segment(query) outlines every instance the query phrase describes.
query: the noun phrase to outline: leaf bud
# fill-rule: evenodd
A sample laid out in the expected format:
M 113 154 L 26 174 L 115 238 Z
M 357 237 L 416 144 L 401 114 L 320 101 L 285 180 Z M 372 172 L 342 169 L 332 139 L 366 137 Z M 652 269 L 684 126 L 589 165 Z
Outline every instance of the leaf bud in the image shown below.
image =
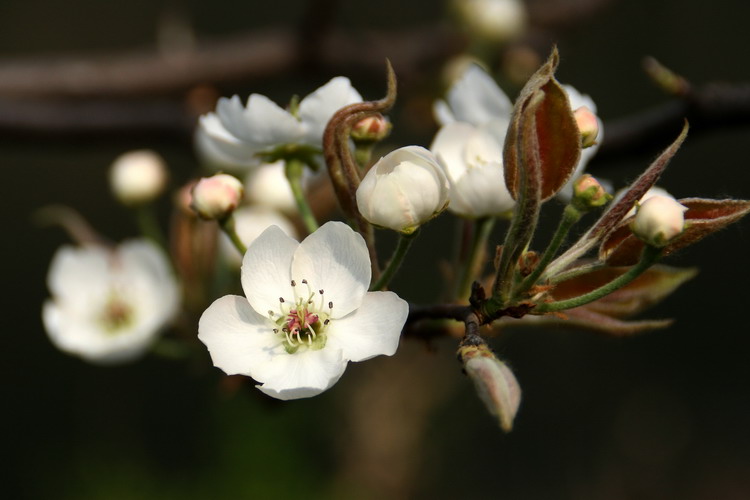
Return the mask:
M 236 178 L 227 174 L 218 174 L 200 179 L 193 188 L 192 195 L 191 208 L 203 219 L 223 221 L 235 210 L 242 200 L 244 191 L 243 184 Z
M 168 175 L 166 165 L 162 157 L 153 151 L 149 150 L 137 150 L 125 153 L 116 158 L 110 167 L 109 177 L 111 189 L 118 200 L 122 203 L 129 206 L 144 204 L 153 200 L 162 193 L 166 185 Z
M 581 148 L 587 148 L 596 145 L 596 140 L 599 134 L 599 125 L 597 117 L 587 106 L 581 106 L 573 112 L 575 120 L 581 135 Z
M 675 200 L 665 196 L 656 195 L 649 198 L 640 205 L 630 226 L 633 233 L 647 244 L 658 247 L 664 247 L 672 240 L 683 232 L 685 225 L 684 212 L 688 209 Z
M 485 342 L 476 336 L 467 336 L 461 344 L 457 353 L 466 373 L 472 380 L 479 396 L 490 413 L 497 418 L 502 431 L 508 432 L 512 430 L 513 422 L 520 404 L 521 390 L 516 378 L 506 364 L 496 358 Z

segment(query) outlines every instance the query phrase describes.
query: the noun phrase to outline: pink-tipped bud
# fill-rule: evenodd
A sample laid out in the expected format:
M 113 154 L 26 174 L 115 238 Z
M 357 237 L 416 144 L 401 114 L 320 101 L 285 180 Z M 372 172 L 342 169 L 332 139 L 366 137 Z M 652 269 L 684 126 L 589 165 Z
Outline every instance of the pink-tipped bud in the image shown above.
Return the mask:
M 502 431 L 508 432 L 512 430 L 514 419 L 519 407 L 521 398 L 521 389 L 515 377 L 506 364 L 498 360 L 486 344 L 482 341 L 479 343 L 463 342 L 458 351 L 459 360 L 463 363 L 464 369 L 473 382 L 480 398 L 490 413 L 497 418 Z
M 232 176 L 227 174 L 216 174 L 215 176 L 203 178 L 193 187 L 191 207 L 201 218 L 220 221 L 227 218 L 237 207 L 240 203 L 243 197 L 244 190 L 243 185 L 239 180 Z
M 125 153 L 115 159 L 111 167 L 109 176 L 111 189 L 119 201 L 126 205 L 138 205 L 152 201 L 164 191 L 168 176 L 166 164 L 160 155 L 150 150 L 137 150 Z
M 604 205 L 613 198 L 594 177 L 588 174 L 584 174 L 573 182 L 573 196 L 572 203 L 576 209 L 584 212 Z
M 392 125 L 385 117 L 380 114 L 376 114 L 367 117 L 361 120 L 354 125 L 351 131 L 351 137 L 356 142 L 364 142 L 368 143 L 381 141 L 391 133 Z
M 596 140 L 599 133 L 599 125 L 597 117 L 587 106 L 581 106 L 574 111 L 574 115 L 581 137 L 581 142 L 582 148 L 587 148 L 596 144 Z
M 674 199 L 664 196 L 657 195 L 649 198 L 638 207 L 635 217 L 630 226 L 633 233 L 647 244 L 658 247 L 666 246 L 672 240 L 683 232 L 685 224 L 684 212 L 688 209 Z

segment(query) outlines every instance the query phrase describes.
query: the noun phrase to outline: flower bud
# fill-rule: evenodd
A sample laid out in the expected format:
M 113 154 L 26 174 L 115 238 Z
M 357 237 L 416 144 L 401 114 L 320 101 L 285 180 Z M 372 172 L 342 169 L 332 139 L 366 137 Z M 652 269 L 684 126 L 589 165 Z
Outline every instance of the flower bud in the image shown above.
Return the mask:
M 587 148 L 595 145 L 597 137 L 599 134 L 599 124 L 596 115 L 586 106 L 581 106 L 574 111 L 574 115 L 581 137 L 581 144 L 582 148 Z
M 515 377 L 507 365 L 496 358 L 484 341 L 478 342 L 463 342 L 458 351 L 459 360 L 463 363 L 464 369 L 473 382 L 480 398 L 490 413 L 497 418 L 502 431 L 508 432 L 512 430 L 513 422 L 520 404 L 521 394 L 520 387 Z
M 119 201 L 126 205 L 137 205 L 149 202 L 161 194 L 165 187 L 167 180 L 167 168 L 161 156 L 150 150 L 137 150 L 125 153 L 115 159 L 110 169 L 110 184 L 113 192 Z
M 361 120 L 354 125 L 351 132 L 351 136 L 354 141 L 358 143 L 371 143 L 380 141 L 389 135 L 392 127 L 391 123 L 384 117 L 380 114 L 369 116 Z
M 585 174 L 574 181 L 573 190 L 573 196 L 572 203 L 575 208 L 582 212 L 586 212 L 594 208 L 601 207 L 612 199 L 611 195 L 605 191 L 604 187 L 594 177 L 589 174 Z
M 682 232 L 685 225 L 684 212 L 688 209 L 674 199 L 664 196 L 657 195 L 649 198 L 638 207 L 635 217 L 630 226 L 633 233 L 647 244 L 658 247 L 663 247 Z
M 237 208 L 243 197 L 244 188 L 241 182 L 233 176 L 226 174 L 216 174 L 214 176 L 203 178 L 193 187 L 191 207 L 201 218 L 211 220 L 213 219 L 221 221 L 225 219 Z
M 472 36 L 491 42 L 504 42 L 521 34 L 526 26 L 527 14 L 523 2 L 519 0 L 457 0 L 453 2 L 460 19 Z
M 420 225 L 434 217 L 445 209 L 448 203 L 448 182 L 446 177 L 434 156 L 424 148 L 416 146 L 408 146 L 396 150 L 381 158 L 366 174 L 356 192 L 357 207 L 366 220 L 375 225 L 392 229 L 407 234 L 414 232 Z

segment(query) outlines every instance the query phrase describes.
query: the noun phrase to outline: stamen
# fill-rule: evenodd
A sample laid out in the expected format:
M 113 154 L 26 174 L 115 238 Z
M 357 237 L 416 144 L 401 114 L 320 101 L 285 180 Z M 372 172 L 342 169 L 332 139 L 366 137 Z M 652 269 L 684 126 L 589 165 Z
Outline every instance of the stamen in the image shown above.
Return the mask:
M 329 301 L 328 304 L 328 308 L 332 310 L 333 306 L 333 302 L 331 301 Z
M 275 313 L 271 310 L 268 310 L 268 313 L 269 317 L 273 317 Z
M 284 303 L 285 301 L 283 297 L 279 297 L 279 299 L 280 303 Z
M 302 283 L 307 285 L 308 283 L 306 279 L 302 279 L 301 283 L 302 281 Z
M 327 326 L 330 322 L 330 319 L 326 319 L 323 324 Z
M 295 280 L 291 280 L 291 286 L 294 286 L 292 287 L 296 286 L 296 284 Z

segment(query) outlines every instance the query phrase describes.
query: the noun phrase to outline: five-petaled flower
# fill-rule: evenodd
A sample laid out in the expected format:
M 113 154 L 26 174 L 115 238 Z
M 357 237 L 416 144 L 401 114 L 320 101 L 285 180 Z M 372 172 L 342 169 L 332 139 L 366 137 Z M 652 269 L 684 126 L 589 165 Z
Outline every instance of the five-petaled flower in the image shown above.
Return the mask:
M 391 355 L 395 353 L 408 312 L 408 304 L 392 292 L 367 292 L 371 274 L 369 254 L 363 238 L 342 222 L 328 222 L 300 243 L 286 235 L 276 226 L 270 227 L 251 244 L 243 260 L 241 279 L 246 297 L 229 295 L 216 300 L 203 314 L 199 322 L 199 339 L 207 346 L 214 364 L 228 374 L 248 375 L 259 382 L 258 388 L 268 395 L 285 400 L 314 396 L 330 388 L 342 375 L 349 361 L 362 361 L 378 355 Z
M 153 244 L 145 240 L 131 240 L 115 248 L 93 245 L 78 247 L 65 246 L 58 250 L 53 259 L 48 276 L 48 283 L 52 296 L 43 306 L 43 321 L 50 339 L 59 349 L 97 363 L 114 363 L 128 361 L 141 355 L 149 348 L 162 328 L 176 314 L 179 304 L 179 289 L 166 256 Z

